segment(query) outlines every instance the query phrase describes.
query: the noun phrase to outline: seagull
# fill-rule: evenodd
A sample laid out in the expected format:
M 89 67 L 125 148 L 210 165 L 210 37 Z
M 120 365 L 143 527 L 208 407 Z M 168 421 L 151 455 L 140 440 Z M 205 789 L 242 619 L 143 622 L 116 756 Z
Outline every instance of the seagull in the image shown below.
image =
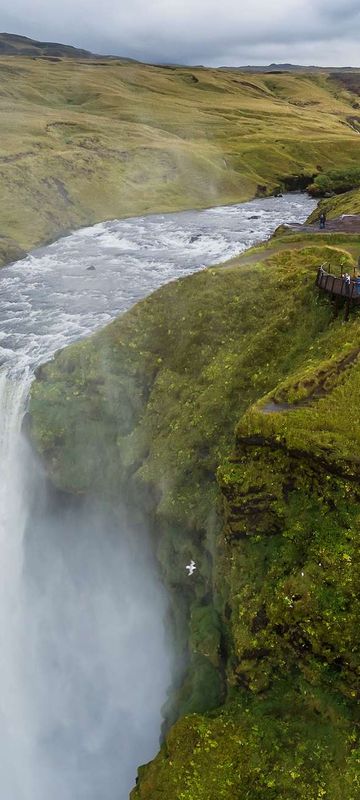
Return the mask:
M 189 565 L 186 566 L 186 570 L 188 570 L 188 575 L 190 576 L 194 573 L 196 569 L 196 565 L 194 561 L 195 560 L 191 560 Z

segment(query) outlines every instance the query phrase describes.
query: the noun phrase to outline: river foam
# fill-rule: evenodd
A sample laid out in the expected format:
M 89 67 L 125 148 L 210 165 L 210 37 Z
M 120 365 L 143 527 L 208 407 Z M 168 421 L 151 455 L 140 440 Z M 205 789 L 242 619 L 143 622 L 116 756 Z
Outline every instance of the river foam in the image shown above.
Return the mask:
M 46 247 L 39 249 L 24 259 L 0 271 L 0 358 L 2 363 L 21 370 L 27 365 L 32 368 L 50 358 L 56 350 L 100 327 L 163 284 L 213 264 L 225 261 L 268 237 L 283 222 L 303 222 L 317 204 L 305 194 L 289 194 L 278 198 L 261 199 L 242 204 L 205 210 L 110 221 L 79 230 Z

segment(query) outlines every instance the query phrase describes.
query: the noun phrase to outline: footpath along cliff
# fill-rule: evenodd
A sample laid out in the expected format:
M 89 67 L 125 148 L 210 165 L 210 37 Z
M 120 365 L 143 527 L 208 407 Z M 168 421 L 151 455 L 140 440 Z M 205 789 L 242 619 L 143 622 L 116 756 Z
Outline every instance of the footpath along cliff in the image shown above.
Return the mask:
M 360 799 L 359 689 L 360 665 L 358 622 L 360 611 L 360 427 L 357 420 L 360 385 L 360 315 L 354 311 L 347 324 L 333 316 L 329 299 L 319 298 L 313 286 L 318 265 L 326 261 L 330 269 L 352 269 L 360 250 L 358 236 L 342 234 L 280 234 L 271 242 L 224 267 L 212 268 L 162 288 L 96 335 L 64 350 L 38 371 L 30 402 L 30 434 L 55 487 L 75 495 L 90 494 L 114 506 L 125 489 L 131 514 L 140 514 L 149 523 L 162 578 L 170 593 L 172 605 L 171 625 L 179 667 L 165 713 L 166 733 L 158 757 L 141 769 L 131 800 L 274 800 Z M 192 556 L 199 565 L 191 580 L 183 567 Z

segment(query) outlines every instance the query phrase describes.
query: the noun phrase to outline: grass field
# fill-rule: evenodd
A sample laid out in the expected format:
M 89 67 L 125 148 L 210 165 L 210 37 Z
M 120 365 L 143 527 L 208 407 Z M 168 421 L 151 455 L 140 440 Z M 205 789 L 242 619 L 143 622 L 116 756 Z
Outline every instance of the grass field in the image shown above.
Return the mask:
M 0 264 L 4 263 L 22 248 L 27 250 L 68 230 L 105 219 L 160 210 L 165 211 L 239 201 L 274 190 L 284 178 L 302 174 L 311 175 L 322 169 L 356 164 L 360 154 L 359 136 L 351 124 L 357 97 L 355 92 L 325 73 L 307 74 L 241 74 L 235 71 L 156 67 L 133 63 L 60 60 L 55 62 L 39 59 L 3 56 L 0 60 L 0 111 L 1 117 L 0 172 L 1 201 L 0 216 Z

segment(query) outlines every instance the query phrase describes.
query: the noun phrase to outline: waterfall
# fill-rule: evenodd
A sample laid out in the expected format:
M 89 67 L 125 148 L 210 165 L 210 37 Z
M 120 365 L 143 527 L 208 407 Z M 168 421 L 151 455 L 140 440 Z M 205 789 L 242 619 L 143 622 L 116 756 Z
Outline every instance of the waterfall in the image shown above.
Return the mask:
M 10 800 L 127 800 L 139 764 L 152 759 L 158 747 L 162 708 L 170 680 L 169 654 L 163 631 L 167 602 L 159 581 L 146 531 L 130 525 L 120 504 L 112 512 L 90 501 L 66 503 L 63 497 L 49 500 L 45 478 L 20 429 L 35 368 L 52 357 L 56 350 L 96 330 L 165 282 L 232 256 L 267 236 L 282 222 L 303 221 L 315 204 L 303 195 L 292 195 L 204 211 L 113 221 L 79 231 L 0 272 L 0 668 L 0 799 Z
M 26 520 L 26 446 L 21 436 L 20 431 L 31 378 L 30 371 L 26 368 L 22 375 L 12 375 L 5 368 L 0 374 L 0 589 L 0 795 L 17 800 L 23 797 L 23 785 L 29 787 L 30 796 L 36 797 L 36 778 L 34 784 L 33 761 L 33 741 L 27 725 L 28 715 L 26 710 L 27 700 L 22 674 L 26 655 L 24 646 L 23 591 L 22 579 L 23 559 L 23 539 Z
M 161 719 L 160 711 L 169 681 L 169 659 L 164 637 L 163 621 L 166 609 L 166 599 L 159 583 L 145 531 L 131 529 L 120 506 L 113 514 L 90 502 L 49 505 L 43 474 L 20 431 L 31 378 L 31 370 L 25 369 L 21 377 L 4 371 L 0 375 L 0 509 L 0 797 L 11 800 L 125 800 L 134 782 L 138 764 L 151 758 L 157 750 Z

